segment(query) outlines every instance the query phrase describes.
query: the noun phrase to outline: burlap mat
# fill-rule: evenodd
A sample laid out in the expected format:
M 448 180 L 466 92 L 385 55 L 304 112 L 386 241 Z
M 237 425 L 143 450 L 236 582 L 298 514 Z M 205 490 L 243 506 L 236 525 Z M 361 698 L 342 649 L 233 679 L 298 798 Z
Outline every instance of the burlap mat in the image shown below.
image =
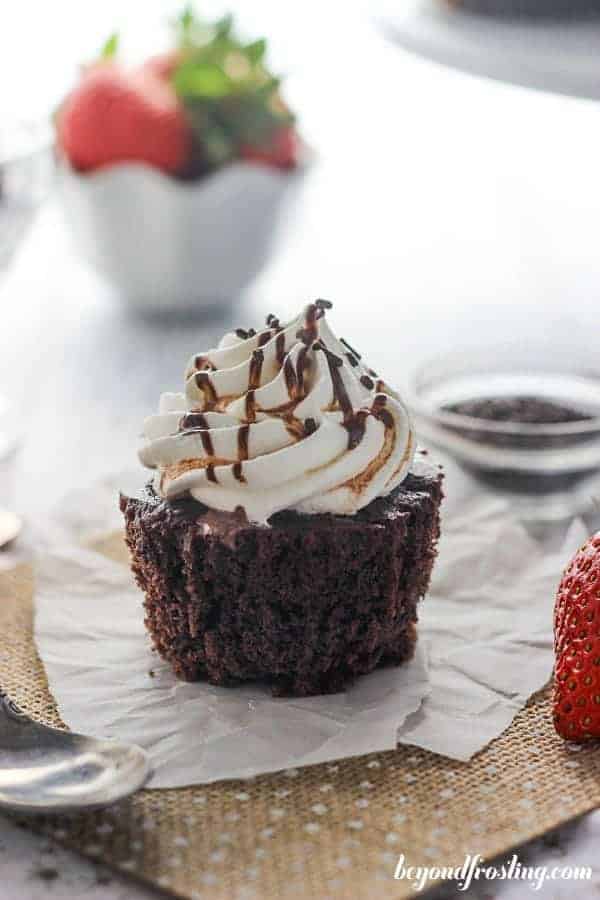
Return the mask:
M 105 811 L 64 818 L 30 819 L 27 823 L 81 853 L 182 897 L 231 900 L 254 897 L 266 900 L 288 896 L 348 900 L 410 897 L 414 893 L 410 883 L 392 879 L 398 855 L 404 852 L 410 864 L 461 865 L 466 854 L 480 853 L 488 859 L 600 805 L 600 754 L 593 745 L 570 749 L 554 733 L 549 714 L 548 697 L 541 693 L 516 719 L 507 732 L 468 764 L 457 763 L 420 750 L 408 748 L 236 782 L 174 790 L 143 791 L 131 799 Z M 0 576 L 0 684 L 32 716 L 51 725 L 62 725 L 32 641 L 32 577 L 29 569 L 23 568 Z M 114 559 L 125 560 L 125 551 L 119 534 L 98 543 L 96 547 Z

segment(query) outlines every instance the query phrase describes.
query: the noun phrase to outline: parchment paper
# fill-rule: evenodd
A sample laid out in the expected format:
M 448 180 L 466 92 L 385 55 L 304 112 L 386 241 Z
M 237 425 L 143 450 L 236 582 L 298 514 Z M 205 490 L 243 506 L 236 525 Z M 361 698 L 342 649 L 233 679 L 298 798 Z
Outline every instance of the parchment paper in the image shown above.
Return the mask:
M 52 692 L 65 722 L 75 731 L 136 742 L 149 751 L 155 772 L 149 787 L 174 787 L 229 778 L 241 778 L 293 766 L 304 765 L 395 747 L 398 725 L 419 707 L 429 687 L 424 646 L 420 645 L 413 661 L 400 668 L 384 668 L 363 679 L 346 693 L 301 699 L 273 698 L 266 687 L 217 688 L 205 683 L 179 683 L 156 654 L 152 653 L 144 626 L 141 595 L 127 569 L 95 553 L 70 546 L 42 556 L 37 567 L 35 637 Z
M 465 761 L 504 730 L 532 693 L 544 685 L 552 671 L 552 612 L 554 595 L 563 564 L 585 537 L 584 525 L 574 522 L 559 552 L 548 553 L 511 515 L 505 501 L 477 498 L 446 513 L 432 587 L 421 606 L 418 650 L 415 660 L 404 667 L 383 669 L 365 677 L 346 693 L 301 700 L 273 699 L 266 689 L 254 686 L 223 688 L 177 682 L 151 649 L 143 625 L 141 597 L 126 567 L 68 544 L 39 558 L 37 569 L 35 639 L 64 722 L 76 731 L 137 742 L 149 750 L 155 770 L 150 787 L 173 787 L 251 775 L 393 748 L 398 740 Z

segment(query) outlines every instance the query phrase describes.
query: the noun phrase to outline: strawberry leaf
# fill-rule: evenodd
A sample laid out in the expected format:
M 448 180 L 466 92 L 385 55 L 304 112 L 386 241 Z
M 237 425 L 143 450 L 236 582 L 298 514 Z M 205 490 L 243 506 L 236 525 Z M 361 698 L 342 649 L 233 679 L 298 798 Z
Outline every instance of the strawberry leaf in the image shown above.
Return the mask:
M 272 75 L 266 61 L 267 43 L 263 37 L 249 43 L 242 41 L 236 32 L 233 18 L 230 14 L 210 24 L 197 16 L 192 5 L 187 5 L 175 23 L 181 59 L 170 80 L 184 108 L 204 165 L 211 169 L 239 156 L 246 147 L 269 147 L 275 133 L 293 122 L 293 117 L 279 95 L 280 79 Z
M 119 34 L 114 31 L 105 42 L 100 51 L 100 58 L 107 61 L 113 59 L 117 53 L 119 45 Z
M 191 98 L 212 98 L 226 96 L 231 90 L 231 81 L 227 74 L 215 63 L 208 62 L 202 63 L 191 61 L 178 67 L 173 76 L 173 82 L 175 89 L 180 96 Z
M 230 14 L 226 14 L 214 24 L 215 37 L 218 39 L 228 38 L 231 33 L 233 26 L 233 16 Z
M 267 46 L 267 41 L 263 38 L 249 44 L 244 48 L 245 54 L 251 64 L 256 65 L 262 61 L 265 55 Z

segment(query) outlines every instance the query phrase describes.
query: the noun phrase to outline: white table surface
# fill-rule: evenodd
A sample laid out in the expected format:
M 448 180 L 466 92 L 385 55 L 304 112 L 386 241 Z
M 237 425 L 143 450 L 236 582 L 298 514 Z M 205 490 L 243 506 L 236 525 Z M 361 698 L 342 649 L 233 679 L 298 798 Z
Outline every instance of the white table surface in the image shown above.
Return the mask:
M 306 178 L 298 201 L 280 232 L 272 262 L 238 306 L 208 321 L 153 323 L 132 318 L 112 293 L 76 259 L 56 206 L 51 202 L 42 212 L 9 275 L 0 286 L 1 321 L 0 390 L 14 401 L 23 439 L 17 455 L 0 466 L 0 503 L 22 513 L 27 523 L 23 548 L 48 531 L 50 516 L 60 515 L 62 495 L 132 465 L 141 419 L 154 408 L 160 389 L 178 388 L 187 356 L 210 345 L 230 325 L 256 324 L 270 310 L 287 317 L 315 295 L 334 300 L 333 323 L 393 383 L 402 384 L 411 365 L 441 350 L 503 339 L 565 341 L 583 353 L 598 355 L 598 319 L 600 182 L 597 177 L 599 114 L 596 104 L 533 92 L 471 77 L 421 60 L 385 42 L 356 4 L 277 5 L 256 2 L 256 28 L 264 27 L 266 11 L 278 58 L 289 60 L 289 96 L 301 113 L 306 136 L 318 148 L 319 160 Z M 152 895 L 111 874 L 109 884 L 99 884 L 95 868 L 0 819 L 0 898 L 134 898 Z M 523 852 L 522 860 L 594 865 L 600 833 L 600 815 L 593 815 Z M 591 897 L 591 885 L 570 882 L 543 888 L 542 897 Z M 531 888 L 516 883 L 480 888 L 480 897 L 527 897 Z M 58 870 L 57 879 L 39 877 L 43 868 Z M 15 557 L 0 555 L 5 566 Z

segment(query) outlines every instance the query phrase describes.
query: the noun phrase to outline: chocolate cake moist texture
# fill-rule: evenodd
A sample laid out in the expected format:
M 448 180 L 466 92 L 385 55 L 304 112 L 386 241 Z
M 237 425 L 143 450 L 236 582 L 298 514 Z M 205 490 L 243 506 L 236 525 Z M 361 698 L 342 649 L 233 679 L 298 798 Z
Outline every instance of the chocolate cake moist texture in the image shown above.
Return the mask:
M 274 515 L 267 526 L 247 521 L 242 509 L 235 513 L 218 512 L 190 498 L 166 502 L 149 485 L 135 497 L 120 497 L 135 578 L 145 595 L 146 624 L 154 645 L 179 678 L 191 681 L 203 679 L 220 686 L 251 680 L 267 681 L 275 695 L 307 695 L 337 692 L 381 664 L 400 664 L 412 656 L 416 639 L 417 603 L 428 587 L 439 535 L 439 509 L 442 497 L 441 471 L 420 463 L 390 495 L 376 499 L 353 516 L 301 515 L 288 510 Z

